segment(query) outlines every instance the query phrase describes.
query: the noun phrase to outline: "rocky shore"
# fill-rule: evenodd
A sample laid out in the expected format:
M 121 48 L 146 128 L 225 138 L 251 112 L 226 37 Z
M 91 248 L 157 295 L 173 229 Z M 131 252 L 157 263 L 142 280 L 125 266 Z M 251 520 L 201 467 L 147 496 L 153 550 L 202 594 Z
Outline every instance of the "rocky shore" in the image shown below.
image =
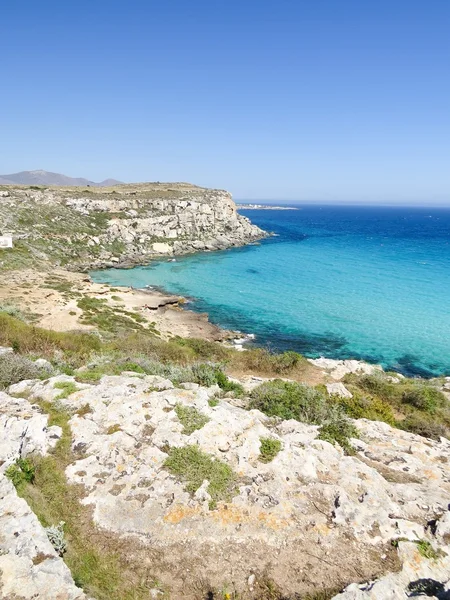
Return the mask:
M 78 305 L 82 296 L 106 302 L 111 311 L 129 310 L 139 313 L 143 321 L 154 325 L 163 337 L 178 336 L 218 340 L 227 339 L 231 334 L 209 323 L 208 316 L 180 309 L 185 300 L 152 290 L 134 290 L 124 287 L 108 294 L 109 287 L 95 284 L 78 273 L 108 267 L 125 268 L 148 263 L 152 260 L 202 251 L 215 251 L 256 242 L 268 235 L 239 213 L 229 193 L 182 183 L 149 183 L 145 184 L 127 184 L 98 188 L 27 186 L 3 186 L 0 195 L 0 233 L 12 238 L 13 247 L 0 250 L 0 302 L 11 302 L 30 315 L 38 325 L 54 330 L 93 329 L 82 320 L 83 312 Z

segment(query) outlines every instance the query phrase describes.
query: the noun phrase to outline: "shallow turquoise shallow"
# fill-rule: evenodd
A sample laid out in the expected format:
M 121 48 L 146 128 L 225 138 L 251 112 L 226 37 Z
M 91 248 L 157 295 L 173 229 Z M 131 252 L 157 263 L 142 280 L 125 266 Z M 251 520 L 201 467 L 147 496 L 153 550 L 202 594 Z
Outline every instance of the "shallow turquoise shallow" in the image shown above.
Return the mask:
M 310 356 L 366 359 L 411 375 L 427 375 L 450 374 L 450 209 L 303 206 L 299 211 L 241 211 L 255 223 L 278 235 L 257 245 L 223 252 L 199 254 L 128 270 L 106 270 L 91 274 L 96 281 L 138 287 L 155 286 L 192 298 L 189 308 L 208 312 L 212 321 L 225 327 L 256 334 L 256 343 L 278 349 L 294 349 Z

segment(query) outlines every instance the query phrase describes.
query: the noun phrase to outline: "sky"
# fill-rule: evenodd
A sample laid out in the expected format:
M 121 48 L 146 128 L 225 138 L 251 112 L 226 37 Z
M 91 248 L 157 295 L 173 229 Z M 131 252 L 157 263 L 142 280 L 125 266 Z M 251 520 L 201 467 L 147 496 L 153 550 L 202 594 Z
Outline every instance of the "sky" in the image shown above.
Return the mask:
M 0 0 L 0 174 L 41 169 L 99 181 L 110 177 L 126 181 L 185 181 L 231 191 L 236 199 L 332 202 L 450 204 L 450 0 L 71 0 Z

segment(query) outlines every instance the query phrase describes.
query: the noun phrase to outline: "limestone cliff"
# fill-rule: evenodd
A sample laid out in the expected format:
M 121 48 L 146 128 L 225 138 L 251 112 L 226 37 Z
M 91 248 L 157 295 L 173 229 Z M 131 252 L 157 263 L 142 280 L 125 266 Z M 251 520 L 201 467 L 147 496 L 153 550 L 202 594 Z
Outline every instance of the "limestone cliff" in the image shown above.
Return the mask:
M 51 188 L 16 186 L 5 187 L 0 194 L 0 233 L 13 235 L 14 252 L 4 252 L 0 258 L 13 267 L 49 260 L 53 263 L 76 269 L 100 268 L 120 264 L 140 264 L 160 255 L 178 255 L 201 250 L 217 250 L 241 245 L 261 239 L 267 234 L 239 214 L 230 194 L 225 191 L 202 188 L 184 183 L 168 184 L 151 183 L 131 185 L 120 185 L 113 188 Z

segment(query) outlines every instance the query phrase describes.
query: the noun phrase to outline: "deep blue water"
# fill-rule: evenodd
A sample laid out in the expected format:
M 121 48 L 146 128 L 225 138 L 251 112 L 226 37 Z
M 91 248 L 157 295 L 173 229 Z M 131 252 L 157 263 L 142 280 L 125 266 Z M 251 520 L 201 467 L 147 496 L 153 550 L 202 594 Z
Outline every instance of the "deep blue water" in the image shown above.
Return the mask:
M 92 274 L 96 281 L 139 287 L 153 285 L 193 298 L 189 308 L 209 312 L 211 321 L 228 328 L 256 334 L 256 343 L 281 350 L 293 349 L 312 357 L 323 355 L 332 358 L 357 358 L 379 363 L 410 375 L 450 374 L 450 209 L 414 208 L 304 206 L 297 211 L 242 210 L 253 222 L 278 235 L 255 245 L 223 252 L 198 254 L 128 270 L 108 270 Z

